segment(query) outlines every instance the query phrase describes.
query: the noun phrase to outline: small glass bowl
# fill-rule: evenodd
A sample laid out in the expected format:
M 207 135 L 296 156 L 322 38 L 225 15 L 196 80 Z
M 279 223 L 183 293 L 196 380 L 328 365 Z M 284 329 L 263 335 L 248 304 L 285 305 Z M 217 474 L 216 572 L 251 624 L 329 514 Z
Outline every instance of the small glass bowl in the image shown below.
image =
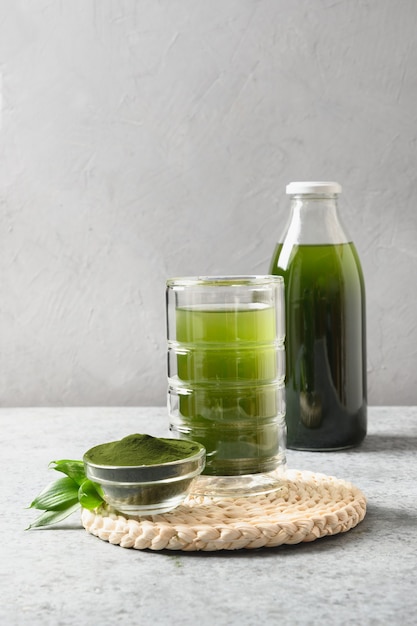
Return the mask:
M 193 480 L 204 470 L 206 452 L 204 447 L 200 445 L 199 451 L 193 455 L 176 461 L 153 465 L 123 466 L 100 465 L 89 460 L 88 450 L 83 457 L 86 475 L 90 480 L 100 485 L 102 489 L 105 502 L 121 513 L 144 516 L 167 513 L 182 503 L 189 492 Z

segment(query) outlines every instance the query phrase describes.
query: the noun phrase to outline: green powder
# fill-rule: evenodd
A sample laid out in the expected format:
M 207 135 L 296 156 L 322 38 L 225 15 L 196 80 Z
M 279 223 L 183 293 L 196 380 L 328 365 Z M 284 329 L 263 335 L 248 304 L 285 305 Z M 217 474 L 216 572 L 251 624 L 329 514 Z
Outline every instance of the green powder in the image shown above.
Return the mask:
M 86 454 L 88 461 L 98 465 L 127 466 L 154 465 L 177 461 L 194 455 L 202 448 L 198 443 L 190 441 L 164 438 L 158 438 L 145 434 L 132 434 L 120 440 L 99 445 L 92 448 Z

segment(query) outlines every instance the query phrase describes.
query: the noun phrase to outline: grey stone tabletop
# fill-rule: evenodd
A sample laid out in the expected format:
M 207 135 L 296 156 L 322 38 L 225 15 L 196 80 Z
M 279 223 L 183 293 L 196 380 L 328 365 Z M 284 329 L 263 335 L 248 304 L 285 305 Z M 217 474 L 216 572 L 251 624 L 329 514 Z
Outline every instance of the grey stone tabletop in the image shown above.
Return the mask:
M 48 467 L 49 461 L 65 458 L 79 459 L 90 446 L 137 432 L 169 436 L 166 408 L 44 408 L 0 409 L 2 494 L 3 502 L 0 512 L 1 538 L 0 578 L 0 625 L 85 625 L 102 624 L 204 625 L 321 624 L 411 624 L 416 622 L 417 608 L 417 407 L 370 407 L 368 435 L 360 447 L 340 452 L 315 453 L 287 451 L 288 468 L 324 473 L 350 481 L 364 492 L 368 501 L 366 517 L 359 525 L 345 533 L 311 542 L 268 549 L 193 553 L 125 549 L 100 540 L 84 531 L 77 512 L 53 528 L 25 531 L 39 512 L 26 508 L 48 482 L 57 477 Z

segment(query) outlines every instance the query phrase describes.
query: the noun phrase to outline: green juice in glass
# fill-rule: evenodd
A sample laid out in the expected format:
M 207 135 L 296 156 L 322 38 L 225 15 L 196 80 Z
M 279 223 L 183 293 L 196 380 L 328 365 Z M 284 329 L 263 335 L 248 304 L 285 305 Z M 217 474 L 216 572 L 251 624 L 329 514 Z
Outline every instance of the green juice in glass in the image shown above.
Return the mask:
M 178 378 L 183 390 L 179 393 L 179 432 L 203 444 L 207 452 L 206 467 L 204 473 L 214 475 L 239 475 L 270 471 L 275 468 L 279 445 L 277 430 L 277 417 L 280 406 L 276 338 L 276 317 L 274 308 L 260 303 L 252 303 L 240 308 L 221 306 L 176 308 L 176 339 L 179 345 L 177 356 Z
M 286 402 L 287 442 L 289 448 L 325 450 L 351 447 L 361 442 L 366 435 L 366 348 L 365 325 L 365 294 L 363 276 L 355 247 L 352 243 L 317 245 L 294 245 L 289 256 L 281 255 L 283 244 L 277 244 L 270 268 L 270 273 L 284 277 L 285 286 L 286 324 Z

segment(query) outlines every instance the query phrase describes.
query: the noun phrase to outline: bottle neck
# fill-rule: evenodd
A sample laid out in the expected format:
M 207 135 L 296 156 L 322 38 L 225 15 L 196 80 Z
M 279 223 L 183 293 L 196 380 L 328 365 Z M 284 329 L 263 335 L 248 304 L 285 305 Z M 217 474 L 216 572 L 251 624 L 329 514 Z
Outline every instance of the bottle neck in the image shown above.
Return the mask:
M 289 224 L 286 230 L 285 239 L 290 241 L 294 245 L 341 244 L 351 242 L 345 231 L 338 216 L 337 194 L 299 194 L 291 196 L 291 211 Z

